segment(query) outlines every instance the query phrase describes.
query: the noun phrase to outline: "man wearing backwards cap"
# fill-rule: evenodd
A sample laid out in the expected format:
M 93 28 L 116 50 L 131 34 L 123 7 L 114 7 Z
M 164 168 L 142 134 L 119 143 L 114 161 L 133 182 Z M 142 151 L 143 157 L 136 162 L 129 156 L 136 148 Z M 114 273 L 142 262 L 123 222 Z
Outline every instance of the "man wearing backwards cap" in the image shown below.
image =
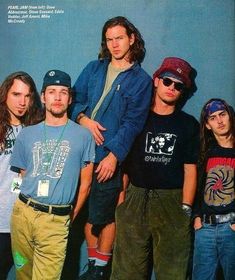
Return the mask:
M 125 166 L 126 178 L 129 182 L 124 203 L 119 206 L 116 211 L 117 227 L 117 235 L 114 249 L 112 279 L 124 280 L 129 279 L 147 279 L 149 268 L 150 255 L 153 251 L 153 261 L 156 278 L 160 280 L 182 280 L 186 278 L 187 265 L 190 252 L 190 216 L 196 188 L 196 167 L 198 148 L 199 125 L 195 118 L 178 109 L 178 103 L 191 88 L 193 84 L 191 76 L 193 70 L 189 63 L 179 58 L 173 57 L 167 57 L 163 62 L 159 69 L 154 73 L 153 77 L 155 88 L 155 93 L 149 115 L 143 131 L 137 138 L 129 155 Z
M 201 113 L 201 123 L 200 127 L 201 139 L 199 169 L 198 192 L 195 204 L 195 217 L 194 221 L 195 235 L 194 251 L 193 272 L 193 279 L 216 279 L 216 273 L 219 262 L 224 273 L 224 279 L 229 280 L 235 279 L 235 196 L 234 181 L 235 159 L 235 122 L 234 113 L 229 105 L 223 99 L 210 99 L 204 106 Z
M 43 83 L 41 100 L 45 107 L 45 120 L 39 124 L 25 128 L 19 135 L 16 141 L 11 160 L 11 165 L 20 169 L 23 176 L 19 197 L 14 206 L 11 223 L 12 247 L 17 279 L 27 280 L 32 279 L 60 279 L 65 256 L 70 219 L 70 214 L 72 219 L 76 216 L 88 196 L 92 174 L 95 144 L 89 131 L 69 120 L 67 116 L 67 109 L 71 101 L 71 80 L 69 75 L 59 70 L 51 70 L 46 73 Z M 78 181 L 80 182 L 79 191 L 76 201 L 74 201 Z M 72 205 L 75 205 L 72 212 Z

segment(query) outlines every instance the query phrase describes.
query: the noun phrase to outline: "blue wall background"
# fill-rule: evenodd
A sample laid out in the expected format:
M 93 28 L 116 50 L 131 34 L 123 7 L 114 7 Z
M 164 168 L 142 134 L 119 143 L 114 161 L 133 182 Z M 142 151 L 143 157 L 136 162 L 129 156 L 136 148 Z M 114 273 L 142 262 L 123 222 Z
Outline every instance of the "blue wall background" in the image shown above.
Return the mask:
M 235 107 L 234 89 L 235 85 L 235 66 L 234 61 L 235 33 L 234 16 L 235 0 L 229 0 L 130 0 L 126 1 L 120 0 L 13 0 L 0 0 L 0 82 L 11 72 L 23 70 L 32 75 L 40 92 L 43 77 L 47 70 L 55 68 L 63 70 L 71 74 L 73 83 L 85 65 L 91 60 L 96 59 L 99 50 L 102 26 L 106 20 L 114 16 L 121 15 L 125 16 L 136 25 L 142 34 L 146 44 L 147 54 L 142 66 L 151 75 L 160 64 L 165 56 L 179 56 L 189 61 L 198 73 L 196 80 L 198 90 L 185 106 L 184 109 L 198 118 L 203 104 L 211 97 L 222 97 Z M 8 8 L 15 5 L 45 5 L 54 6 L 58 11 L 63 9 L 64 13 L 51 15 L 50 19 L 29 19 L 23 24 L 8 23 Z M 85 262 L 86 253 L 81 238 L 82 245 L 80 262 L 81 268 Z M 77 224 L 78 236 L 81 225 L 79 220 Z

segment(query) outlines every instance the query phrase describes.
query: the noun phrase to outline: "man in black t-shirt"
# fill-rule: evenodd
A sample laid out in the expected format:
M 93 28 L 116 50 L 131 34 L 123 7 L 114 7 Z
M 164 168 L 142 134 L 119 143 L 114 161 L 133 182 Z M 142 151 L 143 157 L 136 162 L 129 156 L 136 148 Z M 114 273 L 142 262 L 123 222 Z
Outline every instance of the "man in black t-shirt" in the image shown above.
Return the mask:
M 194 84 L 191 77 L 195 71 L 188 62 L 176 57 L 167 57 L 153 76 L 155 91 L 153 102 L 147 121 L 143 130 L 136 140 L 125 164 L 125 183 L 128 184 L 125 201 L 119 205 L 116 211 L 117 233 L 113 257 L 112 280 L 121 280 L 132 279 L 145 280 L 148 276 L 150 255 L 153 251 L 153 261 L 156 278 L 160 280 L 182 280 L 186 278 L 187 268 L 190 251 L 190 215 L 196 189 L 196 166 L 198 150 L 198 139 L 199 125 L 194 117 L 180 110 L 180 103 L 188 98 Z
M 215 279 L 218 265 L 220 264 L 224 275 L 225 280 L 235 280 L 235 193 L 234 182 L 235 160 L 235 120 L 234 113 L 230 106 L 222 99 L 211 99 L 204 105 L 201 115 L 201 139 L 199 169 L 199 185 L 197 197 L 195 202 L 194 217 L 195 240 L 194 247 L 193 272 L 193 280 L 206 279 Z

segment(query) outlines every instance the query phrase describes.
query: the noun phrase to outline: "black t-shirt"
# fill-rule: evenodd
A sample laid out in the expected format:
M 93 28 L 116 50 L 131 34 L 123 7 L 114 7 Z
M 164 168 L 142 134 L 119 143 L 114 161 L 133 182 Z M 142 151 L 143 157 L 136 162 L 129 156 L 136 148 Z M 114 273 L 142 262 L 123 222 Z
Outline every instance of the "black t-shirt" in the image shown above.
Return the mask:
M 169 189 L 182 188 L 184 176 L 184 164 L 196 164 L 198 155 L 199 137 L 199 125 L 196 119 L 192 116 L 182 111 L 176 112 L 169 115 L 159 115 L 151 111 L 148 118 L 142 133 L 138 136 L 124 165 L 124 168 L 128 175 L 132 184 L 138 187 L 153 189 Z
M 201 187 L 202 188 L 201 195 L 201 203 L 200 214 L 224 214 L 232 212 L 235 212 L 235 196 L 234 181 L 235 159 L 235 148 L 224 148 L 220 146 L 215 146 L 209 153 L 205 173 L 205 179 Z

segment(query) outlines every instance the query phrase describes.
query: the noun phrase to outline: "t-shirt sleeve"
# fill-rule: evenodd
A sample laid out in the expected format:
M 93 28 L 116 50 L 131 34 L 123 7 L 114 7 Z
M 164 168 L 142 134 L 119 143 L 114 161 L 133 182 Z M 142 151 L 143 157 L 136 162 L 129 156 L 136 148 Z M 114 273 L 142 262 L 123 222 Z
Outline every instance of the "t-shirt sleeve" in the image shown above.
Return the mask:
M 184 155 L 184 163 L 189 164 L 196 164 L 198 160 L 199 150 L 199 124 L 197 120 L 193 118 L 191 121 L 191 124 L 188 130 L 186 135 L 187 135 L 185 144 Z

